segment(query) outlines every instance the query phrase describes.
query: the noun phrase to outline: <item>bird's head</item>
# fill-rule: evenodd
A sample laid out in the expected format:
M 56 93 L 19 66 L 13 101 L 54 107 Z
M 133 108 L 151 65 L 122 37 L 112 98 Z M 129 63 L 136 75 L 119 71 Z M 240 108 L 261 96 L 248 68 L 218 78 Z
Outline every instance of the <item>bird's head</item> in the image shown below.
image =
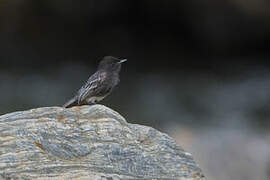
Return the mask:
M 126 61 L 128 60 L 126 59 L 120 59 L 115 57 L 109 56 L 105 56 L 100 62 L 98 68 L 100 70 L 102 69 L 114 72 L 119 72 L 121 69 L 121 64 Z

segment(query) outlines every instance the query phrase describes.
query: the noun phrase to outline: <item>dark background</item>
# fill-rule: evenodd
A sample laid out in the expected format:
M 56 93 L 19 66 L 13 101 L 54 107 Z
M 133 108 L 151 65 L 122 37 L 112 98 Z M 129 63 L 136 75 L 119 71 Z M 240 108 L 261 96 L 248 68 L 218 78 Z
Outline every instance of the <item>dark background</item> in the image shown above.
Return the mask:
M 167 133 L 175 138 L 179 144 L 192 153 L 209 179 L 229 180 L 227 179 L 264 180 L 269 179 L 270 169 L 269 117 L 270 97 L 270 53 L 268 45 L 270 44 L 270 2 L 263 0 L 222 0 L 218 1 L 212 0 L 193 1 L 187 0 L 129 0 L 94 0 L 88 1 L 56 0 L 0 0 L 0 114 L 44 106 L 59 106 L 66 102 L 95 70 L 98 63 L 103 56 L 110 55 L 122 58 L 128 58 L 128 62 L 123 65 L 120 84 L 116 90 L 101 103 L 119 111 L 129 122 L 152 126 Z

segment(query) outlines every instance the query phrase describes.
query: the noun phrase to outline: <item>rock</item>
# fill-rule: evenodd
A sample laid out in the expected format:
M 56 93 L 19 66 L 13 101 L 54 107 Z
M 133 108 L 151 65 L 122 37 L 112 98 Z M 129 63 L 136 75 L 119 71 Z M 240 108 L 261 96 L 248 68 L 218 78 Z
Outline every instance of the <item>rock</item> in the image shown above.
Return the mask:
M 0 116 L 0 179 L 8 180 L 11 179 L 22 179 L 26 180 L 30 179 L 41 180 L 71 179 L 86 180 L 104 179 L 108 180 L 129 179 L 156 179 L 205 180 L 205 178 L 190 154 L 177 145 L 174 140 L 167 135 L 156 130 L 150 127 L 127 123 L 125 119 L 116 112 L 102 105 L 95 105 L 91 106 L 83 106 L 67 109 L 59 107 L 47 107 L 12 113 Z

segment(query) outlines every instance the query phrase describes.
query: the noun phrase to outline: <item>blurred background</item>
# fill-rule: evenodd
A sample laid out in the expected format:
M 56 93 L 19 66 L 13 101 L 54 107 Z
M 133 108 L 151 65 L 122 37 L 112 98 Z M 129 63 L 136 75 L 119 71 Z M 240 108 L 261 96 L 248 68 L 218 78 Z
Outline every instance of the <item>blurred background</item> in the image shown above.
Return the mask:
M 44 106 L 60 106 L 71 97 L 95 70 L 100 59 L 107 54 L 122 58 L 128 58 L 128 62 L 123 65 L 120 84 L 114 92 L 101 103 L 114 109 L 123 115 L 129 122 L 151 126 L 169 134 L 176 139 L 177 143 L 193 154 L 195 159 L 209 180 L 270 180 L 270 174 L 270 69 L 269 52 L 270 36 L 270 0 L 203 0 L 199 1 L 189 0 L 91 0 L 86 1 L 58 0 L 0 0 L 0 114 Z

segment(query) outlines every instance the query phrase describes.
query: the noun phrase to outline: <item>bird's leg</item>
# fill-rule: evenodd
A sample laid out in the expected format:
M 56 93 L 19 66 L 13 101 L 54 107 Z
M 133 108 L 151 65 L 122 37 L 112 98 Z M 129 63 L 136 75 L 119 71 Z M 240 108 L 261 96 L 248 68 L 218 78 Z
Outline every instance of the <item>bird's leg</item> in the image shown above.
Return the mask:
M 93 105 L 97 103 L 95 102 L 92 102 L 88 103 L 88 105 Z
M 96 104 L 97 101 L 95 99 L 92 99 L 88 100 L 86 104 L 88 105 L 92 105 Z

